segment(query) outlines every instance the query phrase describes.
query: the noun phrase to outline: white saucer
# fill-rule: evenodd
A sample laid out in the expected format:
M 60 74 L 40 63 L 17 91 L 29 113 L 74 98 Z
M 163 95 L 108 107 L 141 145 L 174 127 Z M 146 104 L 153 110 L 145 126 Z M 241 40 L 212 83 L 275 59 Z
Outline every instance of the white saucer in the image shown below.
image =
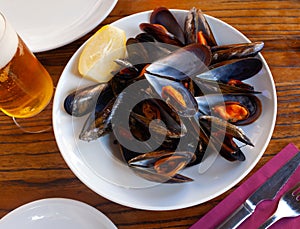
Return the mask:
M 24 205 L 14 210 L 5 216 L 0 221 L 0 228 L 11 229 L 21 228 L 24 229 L 63 229 L 69 228 L 76 229 L 116 229 L 117 227 L 102 213 L 96 209 L 84 203 L 75 200 L 60 198 L 50 198 L 35 201 Z
M 31 0 L 0 0 L 0 10 L 8 19 L 18 33 L 33 52 L 39 52 L 49 50 L 63 46 L 81 37 L 93 29 L 107 17 L 117 3 L 117 0 L 53 0 L 49 1 Z

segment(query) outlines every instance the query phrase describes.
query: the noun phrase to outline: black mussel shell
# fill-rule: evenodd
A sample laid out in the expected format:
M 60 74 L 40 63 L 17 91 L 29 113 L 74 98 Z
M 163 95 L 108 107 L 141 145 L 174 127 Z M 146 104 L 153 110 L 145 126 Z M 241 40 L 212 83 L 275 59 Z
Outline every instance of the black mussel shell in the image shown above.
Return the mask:
M 162 78 L 152 75 L 145 73 L 144 75 L 148 81 L 160 98 L 165 101 L 168 106 L 175 110 L 179 115 L 186 117 L 194 116 L 198 110 L 198 106 L 196 101 L 188 89 L 185 88 L 181 83 L 173 81 L 168 79 Z
M 224 132 L 224 134 L 222 138 L 220 138 L 220 133 L 218 129 L 218 128 L 213 127 L 213 128 L 217 130 L 213 131 L 212 132 L 212 125 L 210 121 L 206 120 L 205 121 L 201 121 L 202 130 L 206 132 L 206 134 L 209 138 L 213 146 L 217 149 L 219 149 L 219 152 L 221 156 L 230 161 L 234 161 L 238 160 L 239 161 L 243 161 L 246 159 L 244 154 L 241 150 L 239 146 L 237 145 L 233 139 L 233 136 Z M 227 131 L 225 126 L 222 131 Z M 247 141 L 249 139 L 245 136 Z
M 96 104 L 100 94 L 107 86 L 107 84 L 103 83 L 99 83 L 101 84 L 92 85 L 75 91 L 71 93 L 65 98 L 64 103 L 64 108 L 67 113 L 74 116 L 78 117 L 83 116 L 89 113 L 96 108 Z
M 154 9 L 150 17 L 150 23 L 154 24 L 158 24 L 162 25 L 180 41 L 184 44 L 185 40 L 184 35 L 184 33 L 181 27 L 178 23 L 176 19 L 173 15 L 167 8 L 163 7 L 159 7 L 155 9 Z
M 152 40 L 152 36 L 147 34 L 148 33 L 141 33 L 135 38 L 129 38 L 127 42 L 127 46 L 134 46 L 132 47 L 128 47 L 128 53 L 128 57 L 133 64 L 147 63 L 151 63 L 168 55 L 172 52 L 179 48 L 179 47 L 172 45 L 155 41 L 154 39 Z M 133 53 L 135 58 L 131 58 L 132 54 Z M 137 57 L 141 56 L 141 58 Z
M 227 60 L 239 58 L 252 57 L 256 55 L 262 50 L 264 46 L 264 42 L 254 42 L 252 43 L 247 43 L 235 44 L 220 46 L 212 47 L 211 50 L 213 54 L 212 59 L 212 63 L 216 63 Z
M 193 44 L 186 46 L 175 51 L 169 55 L 161 59 L 156 61 L 146 68 L 146 70 L 148 73 L 162 77 L 170 78 L 176 80 L 184 80 L 192 77 L 203 72 L 207 71 L 207 67 L 211 60 L 211 54 L 210 49 L 206 46 L 198 44 Z
M 131 113 L 132 118 L 135 120 L 135 123 L 139 123 L 148 128 L 152 128 L 154 133 L 158 134 L 160 138 L 164 135 L 169 138 L 178 138 L 187 133 L 187 131 L 184 125 L 180 122 L 180 118 L 178 116 L 166 103 L 161 100 L 157 99 L 146 99 L 137 104 L 133 109 Z
M 175 152 L 162 151 L 152 152 L 142 154 L 131 151 L 119 144 L 121 153 L 124 159 L 135 173 L 140 176 L 147 180 L 154 182 L 161 183 L 179 183 L 190 182 L 194 180 L 190 178 L 180 174 L 175 171 L 171 176 L 163 173 L 159 173 L 153 168 L 154 162 L 161 158 L 168 157 Z M 183 159 L 181 163 L 183 163 L 183 166 L 177 168 L 178 171 L 186 166 L 190 162 L 194 160 L 193 154 L 186 152 L 187 153 L 181 152 L 175 153 L 176 154 L 180 154 Z
M 135 38 L 129 38 L 126 43 L 127 54 L 128 56 L 128 61 L 134 65 L 139 64 L 149 63 L 150 59 L 149 58 L 148 53 L 144 46 L 143 46 L 141 42 L 140 42 Z
M 171 45 L 183 47 L 184 45 L 177 37 L 170 33 L 169 33 L 167 29 L 163 26 L 159 24 L 143 23 L 141 23 L 139 27 L 140 27 L 141 30 L 153 36 L 157 41 L 165 43 Z
M 139 41 L 140 42 L 156 42 L 155 38 L 150 34 L 144 32 L 142 33 L 138 33 L 140 34 L 136 35 L 135 39 Z
M 219 113 L 216 112 L 215 107 L 219 106 L 223 106 L 229 103 L 235 103 L 243 107 L 249 112 L 247 116 L 245 116 L 245 119 L 241 119 L 237 121 L 232 122 L 232 120 L 226 120 L 233 123 L 236 125 L 247 125 L 257 120 L 257 119 L 260 115 L 262 111 L 262 105 L 260 100 L 257 96 L 248 94 L 242 94 L 232 95 L 228 94 L 222 95 L 223 94 L 217 95 L 212 95 L 214 94 L 210 95 L 196 97 L 196 100 L 198 104 L 199 112 L 203 115 L 212 115 L 217 117 L 222 118 Z
M 260 59 L 256 58 L 245 58 L 243 59 L 238 59 L 233 61 L 227 62 L 226 63 L 222 65 L 216 66 L 208 71 L 205 72 L 198 75 L 197 76 L 197 77 L 205 79 L 213 80 L 223 82 L 221 83 L 226 83 L 233 79 L 242 81 L 250 78 L 258 73 L 262 68 L 262 63 Z
M 84 125 L 79 135 L 79 139 L 85 141 L 91 141 L 96 140 L 100 137 L 105 135 L 112 131 L 111 120 L 111 111 L 113 107 L 115 100 L 116 99 L 112 99 L 101 112 L 91 112 L 91 113 L 84 124 Z
M 186 44 L 198 43 L 198 34 L 200 31 L 203 35 L 206 41 L 208 46 L 216 46 L 217 44 L 213 34 L 209 25 L 204 15 L 200 9 L 196 9 L 194 6 L 189 12 L 185 20 L 185 26 L 184 31 Z

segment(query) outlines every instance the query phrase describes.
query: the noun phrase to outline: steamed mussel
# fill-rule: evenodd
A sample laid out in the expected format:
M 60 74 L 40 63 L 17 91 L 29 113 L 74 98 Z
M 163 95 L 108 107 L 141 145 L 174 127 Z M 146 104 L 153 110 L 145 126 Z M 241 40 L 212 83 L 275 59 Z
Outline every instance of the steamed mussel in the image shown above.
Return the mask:
M 209 25 L 206 20 L 205 16 L 203 14 L 200 9 L 193 7 L 189 12 L 186 18 L 185 23 L 185 27 L 184 31 L 186 44 L 197 43 L 197 42 L 211 46 L 217 46 L 217 42 L 216 41 Z
M 127 57 L 123 60 L 116 60 L 122 69 L 114 73 L 114 77 L 108 82 L 87 87 L 72 93 L 65 99 L 64 106 L 67 113 L 77 116 L 89 115 L 78 138 L 85 141 L 91 141 L 110 133 L 117 139 L 124 161 L 132 168 L 135 173 L 148 180 L 156 182 L 181 183 L 193 180 L 179 173 L 185 168 L 200 163 L 204 154 L 213 151 L 218 151 L 222 157 L 230 161 L 242 161 L 246 159 L 241 144 L 255 146 L 238 125 L 249 125 L 258 119 L 262 111 L 261 101 L 258 97 L 260 93 L 251 84 L 243 82 L 260 73 L 263 65 L 260 59 L 255 56 L 263 49 L 263 42 L 259 42 L 240 44 L 218 45 L 213 33 L 201 10 L 192 8 L 187 14 L 183 28 L 171 12 L 166 7 L 159 7 L 152 12 L 149 23 L 140 23 L 141 34 L 127 39 Z M 127 88 L 139 82 L 144 82 L 143 87 Z M 125 122 L 118 119 L 119 114 L 128 118 Z M 137 98 L 141 99 L 133 106 L 128 105 Z

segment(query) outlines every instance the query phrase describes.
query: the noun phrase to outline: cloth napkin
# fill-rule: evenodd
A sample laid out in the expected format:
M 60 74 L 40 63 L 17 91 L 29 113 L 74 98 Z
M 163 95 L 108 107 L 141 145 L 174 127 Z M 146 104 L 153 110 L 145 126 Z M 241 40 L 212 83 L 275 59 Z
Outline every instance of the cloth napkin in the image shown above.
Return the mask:
M 214 229 L 219 225 L 239 206 L 263 183 L 270 177 L 291 158 L 299 151 L 294 144 L 290 143 L 268 162 L 234 191 L 194 224 L 190 229 Z M 266 220 L 271 216 L 276 209 L 279 200 L 282 195 L 300 181 L 300 167 L 299 167 L 280 191 L 277 195 L 275 199 L 270 201 L 268 200 L 261 202 L 256 208 L 253 214 L 245 221 L 241 224 L 239 228 L 244 229 L 253 229 L 257 228 Z M 293 218 L 286 218 L 282 219 L 273 225 L 271 229 L 279 229 L 286 228 L 293 229 L 300 228 L 300 217 Z

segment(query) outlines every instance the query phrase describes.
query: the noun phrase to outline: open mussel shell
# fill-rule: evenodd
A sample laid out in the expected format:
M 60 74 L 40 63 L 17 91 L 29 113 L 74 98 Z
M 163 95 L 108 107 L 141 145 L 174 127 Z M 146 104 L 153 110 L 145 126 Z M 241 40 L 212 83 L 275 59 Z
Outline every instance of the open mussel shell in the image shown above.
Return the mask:
M 209 116 L 201 115 L 199 118 L 199 122 L 201 123 L 206 122 L 210 124 L 211 126 L 212 122 L 214 126 L 213 127 L 216 132 L 220 131 L 224 131 L 226 135 L 231 136 L 236 139 L 243 143 L 248 144 L 246 145 L 254 146 L 254 145 L 251 141 L 246 135 L 243 130 L 235 125 L 232 124 L 219 118 L 213 116 Z
M 249 43 L 233 44 L 221 46 L 212 47 L 211 49 L 212 53 L 212 63 L 216 63 L 227 60 L 239 58 L 252 57 L 256 55 L 262 50 L 264 46 L 264 42 L 252 42 L 254 43 Z
M 142 154 L 129 160 L 128 163 L 130 166 L 143 167 L 147 168 L 148 167 L 153 167 L 159 173 L 165 174 L 168 175 L 173 175 L 182 169 L 193 160 L 195 159 L 193 153 L 187 152 L 174 152 L 172 151 L 170 152 L 163 150 L 159 151 L 155 151 Z
M 185 40 L 184 33 L 181 27 L 178 23 L 178 22 L 171 12 L 166 8 L 164 7 L 159 7 L 155 9 L 154 9 L 150 17 L 150 23 L 153 24 L 159 24 L 163 26 L 171 33 L 183 44 L 185 43 Z
M 142 101 L 135 106 L 130 114 L 132 120 L 134 120 L 134 123 L 138 123 L 146 128 L 150 128 L 152 133 L 159 135 L 160 138 L 164 137 L 171 138 L 179 138 L 186 134 L 187 130 L 183 123 L 181 123 L 180 119 L 176 113 L 164 102 L 158 99 L 147 99 Z
M 225 138 L 220 151 L 220 155 L 226 159 L 230 161 L 245 161 L 246 159 L 245 155 L 242 151 L 240 147 L 233 141 L 232 137 L 225 136 Z
M 140 26 L 139 26 L 141 30 L 153 36 L 157 41 L 172 45 L 181 47 L 185 45 L 177 38 L 177 37 L 172 34 L 163 26 L 159 24 L 143 23 L 141 23 Z
M 128 165 L 133 168 L 134 168 L 136 172 L 143 177 L 149 180 L 157 182 L 166 183 L 170 183 L 187 182 L 193 180 L 177 173 L 185 168 L 188 164 L 195 160 L 195 154 L 188 152 L 170 152 L 162 150 L 163 151 L 155 151 L 147 153 L 142 154 L 133 158 L 128 161 Z
M 262 68 L 262 63 L 260 59 L 256 58 L 242 58 L 244 59 L 239 59 L 225 62 L 224 64 L 221 63 L 213 68 L 210 67 L 210 70 L 202 73 L 196 76 L 196 77 L 204 79 L 219 81 L 225 83 L 233 79 L 233 80 L 237 80 L 242 81 L 250 78 L 258 73 Z
M 168 79 L 162 78 L 152 75 L 145 73 L 144 75 L 152 87 L 161 99 L 166 102 L 166 104 L 176 111 L 179 115 L 186 117 L 194 116 L 198 110 L 198 106 L 196 101 L 188 89 L 185 88 L 181 83 L 173 81 Z
M 260 115 L 262 111 L 262 105 L 260 100 L 257 96 L 249 94 L 235 94 L 237 95 L 229 94 L 212 94 L 210 95 L 195 97 L 198 104 L 199 112 L 204 115 L 212 115 L 223 119 L 236 125 L 247 125 L 252 123 L 257 120 Z
M 172 177 L 161 174 L 156 173 L 154 170 L 141 168 L 137 167 L 132 167 L 132 169 L 136 174 L 145 179 L 153 182 L 162 183 L 168 183 L 172 184 L 181 183 L 192 182 L 193 180 L 193 179 L 186 176 L 182 175 L 178 173 L 173 176 Z
M 218 118 L 211 116 L 200 116 L 199 119 L 202 129 L 209 138 L 210 141 L 215 148 L 218 149 L 221 156 L 230 161 L 245 161 L 245 156 L 244 154 L 234 140 L 234 138 L 243 143 L 247 145 L 253 146 L 253 144 L 243 131 L 243 130 L 236 126 Z
M 203 35 L 207 43 L 207 45 L 212 46 L 216 46 L 217 44 L 213 34 L 209 25 L 204 15 L 201 10 L 194 7 L 188 12 L 188 14 L 185 20 L 185 26 L 184 31 L 186 44 L 198 43 L 198 35 L 200 31 Z
M 193 44 L 186 46 L 175 51 L 169 55 L 163 58 L 156 61 L 147 67 L 146 71 L 151 74 L 176 80 L 184 80 L 206 71 L 208 70 L 207 66 L 210 64 L 211 58 L 211 54 L 210 49 L 206 46 L 198 44 Z

